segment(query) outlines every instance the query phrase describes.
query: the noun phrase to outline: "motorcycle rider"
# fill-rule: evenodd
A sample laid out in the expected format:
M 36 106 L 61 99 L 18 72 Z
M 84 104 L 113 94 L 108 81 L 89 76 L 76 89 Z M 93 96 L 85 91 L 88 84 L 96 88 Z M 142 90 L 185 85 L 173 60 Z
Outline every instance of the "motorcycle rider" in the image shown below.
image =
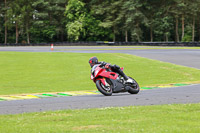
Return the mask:
M 112 65 L 108 63 L 101 61 L 103 62 L 98 62 L 98 58 L 96 57 L 92 57 L 89 59 L 89 63 L 91 67 L 91 69 L 94 65 L 99 64 L 100 64 L 100 67 L 105 66 L 106 68 L 110 68 L 113 72 L 115 72 L 119 74 L 123 77 L 124 77 L 126 83 L 130 83 L 128 82 L 132 83 L 134 81 L 131 79 L 126 75 L 125 74 L 120 68 L 119 66 L 114 64 L 115 65 Z

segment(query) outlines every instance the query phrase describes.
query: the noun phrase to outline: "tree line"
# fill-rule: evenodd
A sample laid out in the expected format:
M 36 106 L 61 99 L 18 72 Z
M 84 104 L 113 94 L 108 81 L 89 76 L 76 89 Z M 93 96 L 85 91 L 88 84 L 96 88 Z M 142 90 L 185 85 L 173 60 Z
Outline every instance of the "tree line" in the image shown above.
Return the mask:
M 0 0 L 0 43 L 38 43 L 53 42 L 76 41 L 113 41 L 126 42 L 130 41 L 143 42 L 174 41 L 178 42 L 195 41 L 200 41 L 200 0 L 125 0 L 52 0 Z

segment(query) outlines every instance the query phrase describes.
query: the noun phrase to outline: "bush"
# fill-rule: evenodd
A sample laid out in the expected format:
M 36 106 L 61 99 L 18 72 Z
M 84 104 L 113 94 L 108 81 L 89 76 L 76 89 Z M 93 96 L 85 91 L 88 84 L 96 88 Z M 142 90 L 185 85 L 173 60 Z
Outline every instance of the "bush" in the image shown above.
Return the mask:
M 183 39 L 182 38 L 182 42 L 191 42 L 192 40 L 192 36 L 190 35 L 185 35 Z

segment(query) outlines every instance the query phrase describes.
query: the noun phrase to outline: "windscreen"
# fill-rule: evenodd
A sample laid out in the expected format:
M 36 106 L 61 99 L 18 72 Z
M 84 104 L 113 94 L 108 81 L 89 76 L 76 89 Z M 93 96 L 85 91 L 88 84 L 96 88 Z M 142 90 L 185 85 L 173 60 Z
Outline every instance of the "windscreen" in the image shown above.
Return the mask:
M 95 70 L 97 66 L 98 68 L 99 64 L 95 65 L 94 65 L 91 70 L 91 72 L 92 74 Z

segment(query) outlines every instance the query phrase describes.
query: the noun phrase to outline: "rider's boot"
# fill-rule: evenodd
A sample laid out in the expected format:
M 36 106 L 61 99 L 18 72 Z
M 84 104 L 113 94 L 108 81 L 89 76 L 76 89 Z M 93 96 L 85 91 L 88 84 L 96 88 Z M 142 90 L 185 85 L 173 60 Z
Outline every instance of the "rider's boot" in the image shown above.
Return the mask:
M 126 75 L 125 74 L 120 68 L 118 65 L 111 65 L 110 67 L 113 69 L 123 77 L 124 77 L 125 81 L 125 83 L 133 83 L 134 81 Z
M 133 83 L 133 80 L 126 75 L 125 74 L 120 68 L 118 71 L 118 72 L 123 78 L 124 76 L 125 82 L 126 83 Z
M 125 83 L 134 83 L 134 81 L 133 80 L 129 78 L 128 80 L 125 80 Z

